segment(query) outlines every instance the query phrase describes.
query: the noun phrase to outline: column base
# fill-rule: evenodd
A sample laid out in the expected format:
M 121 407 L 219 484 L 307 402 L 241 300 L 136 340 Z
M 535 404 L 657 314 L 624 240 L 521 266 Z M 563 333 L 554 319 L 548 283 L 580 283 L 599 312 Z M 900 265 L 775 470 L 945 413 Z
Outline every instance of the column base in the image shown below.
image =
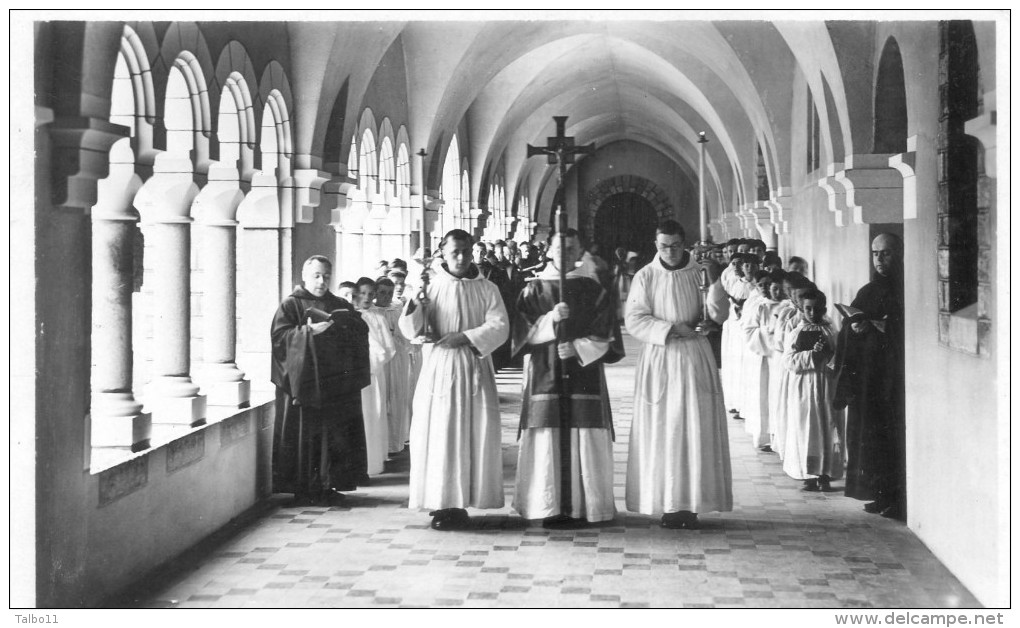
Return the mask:
M 218 382 L 213 382 L 203 386 L 207 399 L 207 406 L 239 408 L 248 406 L 250 401 L 251 382 L 246 379 L 240 381 Z
M 166 426 L 180 427 L 185 431 L 193 427 L 204 424 L 206 417 L 207 400 L 205 394 L 186 397 L 165 397 L 152 399 L 147 405 L 152 410 L 152 420 L 154 433 L 158 423 L 162 431 Z
M 108 448 L 125 449 L 130 452 L 147 448 L 151 437 L 152 413 L 142 413 L 130 415 L 108 415 L 103 413 L 101 409 L 95 408 L 91 415 L 91 435 L 90 442 L 93 449 L 100 448 Z

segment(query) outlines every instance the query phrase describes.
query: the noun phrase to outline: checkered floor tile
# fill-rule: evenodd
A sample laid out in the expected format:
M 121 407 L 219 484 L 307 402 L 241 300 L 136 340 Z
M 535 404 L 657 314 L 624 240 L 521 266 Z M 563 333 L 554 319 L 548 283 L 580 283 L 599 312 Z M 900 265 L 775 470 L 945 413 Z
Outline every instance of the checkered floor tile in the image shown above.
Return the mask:
M 755 451 L 740 422 L 729 421 L 735 507 L 732 513 L 703 514 L 700 531 L 662 530 L 656 518 L 627 513 L 622 502 L 637 343 L 625 335 L 628 358 L 606 369 L 616 423 L 615 466 L 619 516 L 613 521 L 579 530 L 548 530 L 520 519 L 510 508 L 517 449 L 516 440 L 521 385 L 519 369 L 508 369 L 498 374 L 504 436 L 504 465 L 507 506 L 500 510 L 471 511 L 476 527 L 466 532 L 431 531 L 427 513 L 407 509 L 407 456 L 396 456 L 370 486 L 349 495 L 344 507 L 287 508 L 285 497 L 273 498 L 268 514 L 213 546 L 204 556 L 140 588 L 133 604 L 146 607 L 659 607 L 690 608 L 745 607 L 977 607 L 978 603 L 903 524 L 864 513 L 860 503 L 839 493 L 806 493 L 782 472 L 777 455 Z

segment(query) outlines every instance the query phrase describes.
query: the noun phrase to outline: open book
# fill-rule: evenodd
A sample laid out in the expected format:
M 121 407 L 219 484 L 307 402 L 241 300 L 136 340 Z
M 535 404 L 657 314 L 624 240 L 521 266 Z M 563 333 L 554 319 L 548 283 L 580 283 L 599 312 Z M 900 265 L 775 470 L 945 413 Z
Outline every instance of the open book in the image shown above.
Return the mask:
M 840 313 L 846 322 L 856 322 L 865 320 L 865 315 L 863 311 L 848 305 L 836 303 L 834 306 Z
M 306 317 L 310 319 L 314 323 L 329 321 L 341 321 L 346 317 L 356 315 L 352 309 L 340 308 L 327 312 L 324 310 L 313 307 L 309 307 L 305 313 Z

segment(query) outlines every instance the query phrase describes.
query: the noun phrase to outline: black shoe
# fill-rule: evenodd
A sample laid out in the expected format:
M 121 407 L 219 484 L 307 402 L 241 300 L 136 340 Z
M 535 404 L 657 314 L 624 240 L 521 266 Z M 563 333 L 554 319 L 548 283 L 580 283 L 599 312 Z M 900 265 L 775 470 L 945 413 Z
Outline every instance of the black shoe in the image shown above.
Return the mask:
M 879 514 L 888 507 L 887 505 L 878 501 L 875 501 L 864 504 L 864 510 L 868 513 L 875 514 Z
M 575 518 L 565 515 L 560 514 L 543 519 L 542 526 L 549 529 L 571 529 L 585 527 L 588 522 L 582 518 Z
M 440 531 L 461 530 L 467 528 L 470 523 L 470 518 L 464 509 L 453 508 L 434 511 L 429 513 L 433 520 L 430 525 L 432 529 Z
M 678 512 L 666 513 L 661 517 L 660 526 L 667 529 L 698 529 L 699 525 L 696 513 L 688 511 L 680 511 Z
M 817 481 L 818 487 L 821 492 L 828 492 L 832 491 L 829 476 L 823 475 L 818 478 Z
M 819 492 L 820 490 L 818 479 L 813 478 L 804 481 L 803 486 L 801 490 L 807 492 Z
M 760 447 L 759 446 L 759 451 L 766 453 L 773 453 L 773 449 L 769 445 L 765 445 Z
M 883 517 L 899 520 L 904 520 L 905 518 L 902 507 L 898 504 L 893 504 L 883 509 L 879 514 Z
M 346 496 L 334 489 L 331 490 L 323 494 L 319 501 L 322 505 L 326 505 L 332 507 L 336 507 L 345 506 L 347 501 Z

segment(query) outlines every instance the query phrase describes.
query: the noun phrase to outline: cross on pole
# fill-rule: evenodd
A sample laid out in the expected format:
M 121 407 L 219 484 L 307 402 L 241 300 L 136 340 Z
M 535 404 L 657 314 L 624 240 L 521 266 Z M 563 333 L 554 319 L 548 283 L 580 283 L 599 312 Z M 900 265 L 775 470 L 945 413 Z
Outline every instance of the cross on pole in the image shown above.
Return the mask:
M 547 145 L 543 147 L 537 147 L 527 144 L 527 157 L 545 154 L 547 158 L 547 163 L 551 165 L 559 164 L 557 189 L 561 188 L 567 165 L 575 163 L 574 156 L 578 154 L 591 154 L 595 152 L 595 147 L 594 143 L 581 146 L 575 146 L 575 138 L 565 136 L 565 126 L 568 116 L 553 116 L 556 126 L 556 136 L 547 137 Z
M 558 165 L 557 192 L 554 198 L 560 198 L 560 203 L 556 210 L 556 232 L 558 236 L 561 259 L 566 249 L 566 238 L 567 218 L 564 210 L 562 188 L 568 164 L 574 163 L 574 156 L 580 154 L 591 154 L 596 151 L 593 143 L 576 147 L 573 137 L 566 137 L 565 126 L 568 116 L 554 116 L 556 135 L 548 138 L 546 147 L 527 146 L 527 157 L 546 155 L 548 165 Z M 571 429 L 572 425 L 569 369 L 554 348 L 552 353 L 557 356 L 555 373 L 559 386 L 560 513 L 560 518 L 582 518 L 573 516 L 572 483 L 572 470 Z M 559 274 L 559 301 L 567 303 L 566 286 L 567 269 L 560 263 Z M 562 321 L 556 324 L 557 345 L 565 340 L 565 326 Z

